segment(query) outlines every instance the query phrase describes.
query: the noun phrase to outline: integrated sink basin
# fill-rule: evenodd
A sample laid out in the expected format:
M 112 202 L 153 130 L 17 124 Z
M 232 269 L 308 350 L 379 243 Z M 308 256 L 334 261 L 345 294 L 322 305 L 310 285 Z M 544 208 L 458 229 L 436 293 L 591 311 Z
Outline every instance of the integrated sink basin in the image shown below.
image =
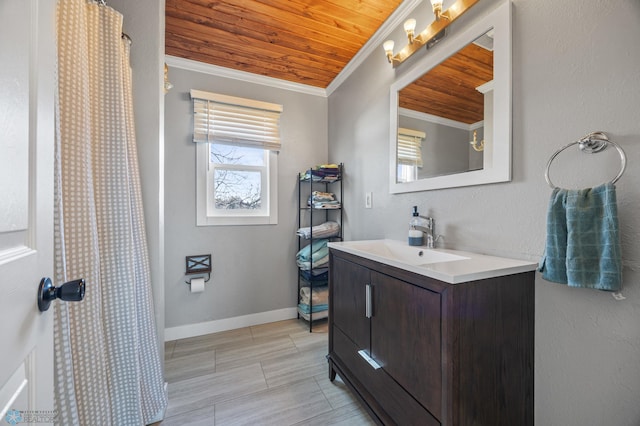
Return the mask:
M 429 249 L 423 246 L 410 246 L 405 242 L 387 239 L 368 240 L 341 242 L 329 242 L 329 248 L 342 251 L 449 283 L 454 284 L 524 272 L 532 271 L 536 269 L 538 263 L 501 257 L 489 256 L 471 252 L 443 249 Z
M 411 265 L 424 265 L 434 263 L 455 261 L 468 259 L 468 257 L 461 256 L 447 251 L 435 249 L 428 249 L 422 246 L 410 246 L 403 242 L 392 240 L 366 240 L 364 241 L 356 241 L 344 243 L 344 245 L 360 251 Z

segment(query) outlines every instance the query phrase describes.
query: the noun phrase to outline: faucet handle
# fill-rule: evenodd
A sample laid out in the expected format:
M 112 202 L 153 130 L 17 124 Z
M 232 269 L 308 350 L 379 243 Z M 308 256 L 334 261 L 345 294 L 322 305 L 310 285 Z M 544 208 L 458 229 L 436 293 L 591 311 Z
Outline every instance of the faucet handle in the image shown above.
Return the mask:
M 430 233 L 427 233 L 427 248 L 435 248 L 436 242 L 441 239 L 444 239 L 444 236 L 439 234 L 435 236 Z

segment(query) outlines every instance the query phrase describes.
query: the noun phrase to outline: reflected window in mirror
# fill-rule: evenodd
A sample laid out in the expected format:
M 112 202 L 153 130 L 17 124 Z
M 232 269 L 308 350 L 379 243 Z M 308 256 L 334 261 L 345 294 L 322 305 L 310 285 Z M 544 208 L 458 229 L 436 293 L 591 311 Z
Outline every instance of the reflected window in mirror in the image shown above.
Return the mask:
M 418 179 L 419 171 L 423 166 L 423 142 L 427 136 L 424 132 L 406 128 L 398 128 L 398 135 L 397 162 L 397 174 L 399 182 L 409 182 Z

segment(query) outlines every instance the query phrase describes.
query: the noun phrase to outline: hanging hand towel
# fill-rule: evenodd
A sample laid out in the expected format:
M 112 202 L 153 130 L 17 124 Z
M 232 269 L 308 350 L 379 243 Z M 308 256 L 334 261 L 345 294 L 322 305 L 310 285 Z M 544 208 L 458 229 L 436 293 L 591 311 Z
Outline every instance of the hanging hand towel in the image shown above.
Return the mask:
M 547 215 L 547 233 L 545 253 L 540 262 L 539 269 L 545 280 L 566 284 L 572 287 L 580 287 L 611 291 L 620 291 L 622 280 L 622 266 L 615 186 L 610 183 L 590 189 L 570 190 L 555 188 L 552 193 Z

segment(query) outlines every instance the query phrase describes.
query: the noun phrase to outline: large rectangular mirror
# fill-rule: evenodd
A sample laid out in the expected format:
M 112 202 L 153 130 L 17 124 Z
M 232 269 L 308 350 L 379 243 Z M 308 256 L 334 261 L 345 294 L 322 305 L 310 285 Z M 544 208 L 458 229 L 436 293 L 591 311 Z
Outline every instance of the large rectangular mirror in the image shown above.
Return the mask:
M 485 17 L 442 42 L 440 48 L 428 53 L 391 87 L 390 168 L 390 193 L 408 192 L 509 181 L 511 177 L 511 3 L 507 1 Z

